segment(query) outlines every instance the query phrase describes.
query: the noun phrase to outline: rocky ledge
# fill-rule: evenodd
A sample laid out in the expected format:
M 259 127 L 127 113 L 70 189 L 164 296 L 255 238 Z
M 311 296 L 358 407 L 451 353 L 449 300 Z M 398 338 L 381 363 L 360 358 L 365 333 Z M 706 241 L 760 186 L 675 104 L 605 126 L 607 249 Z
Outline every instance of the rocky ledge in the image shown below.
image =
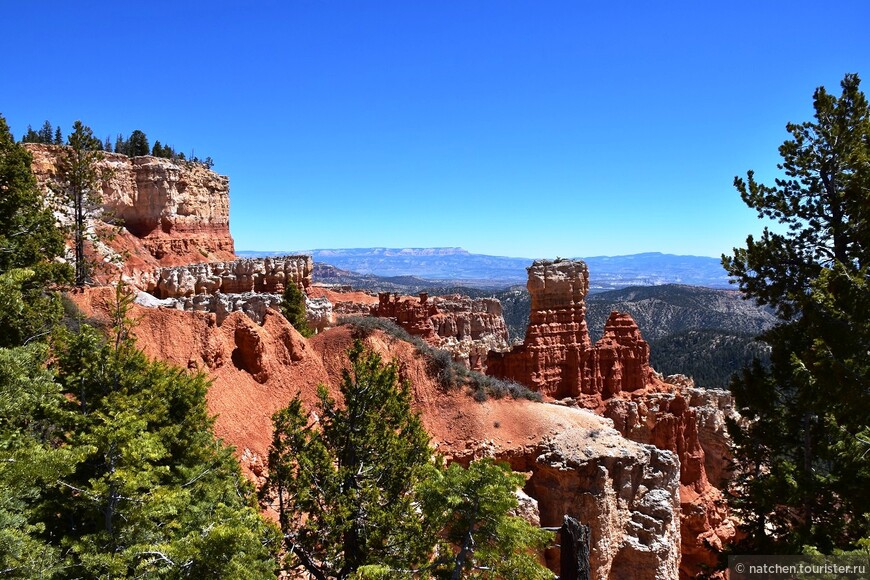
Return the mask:
M 296 284 L 301 290 L 310 286 L 313 263 L 310 256 L 299 255 L 256 259 L 246 259 L 171 267 L 156 270 L 153 276 L 139 279 L 144 281 L 136 302 L 145 307 L 161 307 L 210 313 L 215 314 L 217 323 L 221 323 L 233 312 L 240 311 L 258 324 L 262 324 L 267 310 L 279 311 L 282 300 L 282 293 L 287 284 Z M 331 305 L 327 300 L 306 297 L 306 307 L 310 325 L 319 330 L 329 325 L 332 315 Z

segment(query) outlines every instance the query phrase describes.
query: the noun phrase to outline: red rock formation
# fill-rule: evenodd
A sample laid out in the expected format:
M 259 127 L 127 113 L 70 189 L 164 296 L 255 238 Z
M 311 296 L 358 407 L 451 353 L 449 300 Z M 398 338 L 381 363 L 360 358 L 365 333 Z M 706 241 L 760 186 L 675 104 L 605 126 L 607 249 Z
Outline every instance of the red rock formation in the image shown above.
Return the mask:
M 474 299 L 460 295 L 448 295 L 431 298 L 437 312 L 431 319 L 437 335 L 443 338 L 454 337 L 459 340 L 479 340 L 491 335 L 499 337 L 506 341 L 508 337 L 508 333 L 504 320 L 500 300 L 493 298 L 486 298 Z
M 719 393 L 730 399 L 730 394 L 720 391 L 706 391 L 702 397 L 694 392 L 702 390 L 673 385 L 673 392 L 648 392 L 624 393 L 606 402 L 603 415 L 613 420 L 615 428 L 627 438 L 642 443 L 647 443 L 673 452 L 680 458 L 680 501 L 682 557 L 680 568 L 682 577 L 691 578 L 703 571 L 704 567 L 714 567 L 717 563 L 717 554 L 735 535 L 734 523 L 730 517 L 722 492 L 711 484 L 707 474 L 707 464 L 722 471 L 725 460 L 721 457 L 707 456 L 699 434 L 699 426 L 706 426 L 711 417 L 722 415 L 718 401 L 713 401 Z M 705 433 L 705 438 L 712 439 L 711 433 Z
M 392 319 L 410 334 L 421 337 L 434 346 L 450 351 L 456 359 L 462 361 L 473 369 L 482 369 L 487 352 L 506 350 L 508 344 L 508 332 L 502 313 L 501 303 L 495 298 L 474 299 L 459 295 L 440 296 L 431 298 L 425 293 L 421 293 L 418 299 L 380 292 L 378 305 L 371 309 L 371 315 Z
M 104 153 L 104 160 L 99 164 L 108 171 L 109 178 L 103 182 L 102 199 L 103 210 L 115 220 L 121 220 L 124 226 L 120 235 L 107 243 L 117 252 L 124 250 L 128 253 L 127 272 L 134 277 L 156 266 L 234 259 L 234 244 L 229 229 L 229 183 L 227 177 L 216 174 L 200 164 L 146 156 L 131 158 L 120 154 Z M 25 144 L 33 156 L 32 168 L 39 184 L 48 193 L 48 183 L 56 174 L 57 156 L 63 147 L 43 144 Z
M 628 314 L 613 313 L 608 320 L 603 338 L 592 347 L 585 319 L 585 297 L 588 290 L 588 270 L 584 262 L 568 260 L 550 261 L 537 261 L 528 269 L 529 277 L 527 286 L 531 297 L 530 321 L 524 343 L 508 353 L 491 353 L 486 362 L 487 374 L 517 381 L 553 398 L 573 397 L 589 408 L 599 407 L 602 401 L 620 391 L 643 388 L 652 377 L 649 361 L 649 346 L 642 338 L 637 326 Z
M 419 336 L 426 340 L 434 340 L 436 336 L 435 329 L 431 319 L 437 312 L 436 306 L 428 301 L 427 293 L 421 293 L 417 302 L 410 298 L 387 292 L 378 294 L 379 303 L 371 312 L 373 316 L 393 319 L 412 336 Z
M 591 562 L 597 578 L 674 578 L 679 561 L 678 464 L 674 454 L 625 439 L 602 418 L 582 409 L 503 399 L 479 403 L 463 392 L 445 392 L 430 374 L 429 364 L 411 345 L 376 332 L 366 339 L 367 345 L 387 359 L 399 362 L 401 376 L 410 382 L 415 405 L 437 450 L 452 460 L 466 463 L 476 457 L 491 455 L 509 462 L 515 470 L 530 474 L 524 491 L 538 502 L 542 526 L 558 525 L 566 512 L 594 528 Z M 271 437 L 271 415 L 299 392 L 308 406 L 315 403 L 317 384 L 326 384 L 336 398 L 352 337 L 348 327 L 331 328 L 306 341 L 281 317 L 267 312 L 262 326 L 255 324 L 240 312 L 232 313 L 219 325 L 213 314 L 135 306 L 131 314 L 139 323 L 133 328 L 138 344 L 149 356 L 208 373 L 212 383 L 207 395 L 210 412 L 216 416 L 216 434 L 235 447 L 243 469 L 255 481 L 262 481 Z M 112 288 L 94 288 L 71 296 L 88 317 L 109 317 L 115 293 Z
M 644 388 L 651 379 L 652 375 L 649 363 L 650 346 L 643 340 L 639 328 L 629 314 L 612 312 L 606 323 L 603 336 L 584 356 L 584 373 L 580 389 L 581 393 L 595 393 L 606 399 L 622 391 L 632 391 Z
M 629 439 L 673 452 L 680 460 L 681 577 L 692 577 L 708 566 L 716 565 L 716 553 L 735 533 L 721 492 L 711 484 L 707 471 L 714 473 L 717 485 L 728 478 L 727 435 L 724 428 L 724 414 L 730 410 L 729 402 L 720 402 L 712 392 L 694 389 L 687 384 L 675 385 L 664 383 L 649 366 L 649 345 L 644 341 L 636 324 L 628 314 L 613 312 L 606 323 L 604 335 L 596 344 L 590 345 L 584 317 L 588 273 L 583 262 L 563 260 L 555 262 L 537 261 L 529 269 L 528 288 L 532 299 L 529 328 L 523 345 L 506 354 L 490 353 L 487 360 L 488 374 L 518 381 L 553 398 L 570 397 L 577 404 L 597 411 L 612 420 L 617 430 Z
M 308 403 L 315 402 L 317 384 L 330 382 L 320 355 L 279 315 L 268 311 L 262 325 L 257 325 L 241 312 L 233 312 L 219 325 L 214 314 L 163 308 L 148 308 L 134 305 L 130 314 L 137 322 L 134 329 L 138 347 L 151 357 L 185 368 L 206 372 L 212 382 L 207 395 L 209 410 L 216 418 L 215 431 L 218 437 L 235 446 L 243 468 L 255 480 L 262 475 L 272 435 L 272 414 L 284 406 L 299 392 Z M 108 318 L 114 300 L 114 288 L 94 288 L 70 296 L 88 317 Z

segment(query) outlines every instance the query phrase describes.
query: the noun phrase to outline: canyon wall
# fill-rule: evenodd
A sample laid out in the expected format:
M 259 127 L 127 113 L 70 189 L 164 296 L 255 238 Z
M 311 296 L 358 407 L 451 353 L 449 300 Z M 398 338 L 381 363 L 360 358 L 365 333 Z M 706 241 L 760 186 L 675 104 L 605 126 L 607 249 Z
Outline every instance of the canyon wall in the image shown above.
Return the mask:
M 718 487 L 725 484 L 730 475 L 731 461 L 728 435 L 724 423 L 725 416 L 734 414 L 730 393 L 724 391 L 697 389 L 672 384 L 672 389 L 666 392 L 648 392 L 624 393 L 607 401 L 602 415 L 613 420 L 615 428 L 628 439 L 673 451 L 679 458 L 680 501 L 682 558 L 680 569 L 684 577 L 693 577 L 706 567 L 713 568 L 719 563 L 717 555 L 735 535 L 736 529 L 729 513 L 724 495 Z
M 219 324 L 233 312 L 241 311 L 258 324 L 263 324 L 267 310 L 280 311 L 283 291 L 287 284 L 294 284 L 303 290 L 310 286 L 313 262 L 310 256 L 298 255 L 194 264 L 157 269 L 148 279 L 140 279 L 142 293 L 136 299 L 141 306 L 174 308 L 215 314 Z M 332 316 L 331 304 L 326 300 L 306 297 L 306 310 L 311 328 L 321 330 L 330 324 Z
M 229 229 L 229 180 L 200 164 L 148 156 L 130 157 L 120 154 L 104 153 L 98 168 L 106 174 L 102 184 L 102 218 L 108 222 L 122 224 L 123 228 L 116 238 L 106 242 L 110 248 L 126 254 L 125 261 L 138 274 L 156 266 L 234 259 L 234 244 Z M 44 144 L 25 144 L 33 157 L 32 169 L 40 186 L 48 193 L 50 182 L 56 177 L 58 156 L 64 147 Z
M 296 284 L 301 290 L 310 286 L 313 261 L 310 256 L 297 255 L 290 256 L 244 259 L 222 262 L 213 262 L 163 268 L 156 272 L 154 289 L 145 289 L 159 298 L 179 298 L 202 294 L 235 294 L 248 292 L 281 294 L 289 283 Z

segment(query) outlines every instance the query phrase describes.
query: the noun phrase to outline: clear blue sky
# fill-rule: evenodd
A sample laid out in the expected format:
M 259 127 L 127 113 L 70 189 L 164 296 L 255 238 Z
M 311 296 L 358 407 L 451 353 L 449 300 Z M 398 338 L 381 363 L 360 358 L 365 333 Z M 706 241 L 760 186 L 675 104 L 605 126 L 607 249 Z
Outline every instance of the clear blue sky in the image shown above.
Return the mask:
M 463 1 L 91 2 L 0 0 L 0 108 L 17 136 L 47 119 L 68 131 L 74 119 L 81 119 L 101 137 L 138 130 L 184 151 L 215 158 L 216 170 L 231 177 L 231 227 L 237 249 L 268 250 L 385 246 L 396 247 L 462 246 L 472 252 L 526 257 L 615 255 L 648 251 L 717 256 L 761 229 L 754 213 L 744 206 L 730 183 L 751 168 L 772 179 L 786 122 L 810 119 L 813 88 L 822 84 L 838 94 L 843 74 L 857 71 L 870 89 L 870 1 L 638 2 Z

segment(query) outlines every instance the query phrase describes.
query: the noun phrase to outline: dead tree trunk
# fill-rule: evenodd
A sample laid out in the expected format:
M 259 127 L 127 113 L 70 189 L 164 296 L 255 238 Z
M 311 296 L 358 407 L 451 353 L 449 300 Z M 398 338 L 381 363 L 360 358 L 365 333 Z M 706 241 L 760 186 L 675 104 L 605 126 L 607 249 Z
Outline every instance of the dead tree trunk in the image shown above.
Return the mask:
M 565 514 L 562 527 L 559 529 L 560 537 L 560 580 L 591 580 L 590 551 L 591 534 L 589 526 L 581 524 L 578 520 Z

